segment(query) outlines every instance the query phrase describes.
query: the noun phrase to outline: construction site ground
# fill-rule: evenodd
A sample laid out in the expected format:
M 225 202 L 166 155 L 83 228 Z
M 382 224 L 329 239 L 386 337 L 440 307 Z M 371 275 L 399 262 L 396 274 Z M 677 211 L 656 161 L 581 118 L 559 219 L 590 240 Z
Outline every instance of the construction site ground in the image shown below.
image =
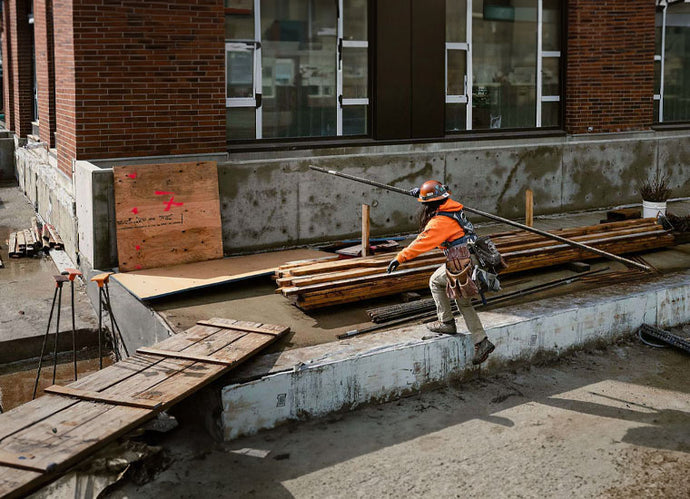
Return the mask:
M 687 496 L 690 488 L 687 476 L 690 442 L 687 430 L 690 412 L 688 355 L 671 349 L 652 349 L 633 338 L 600 350 L 581 351 L 547 365 L 524 365 L 488 375 L 474 369 L 459 383 L 386 404 L 373 405 L 350 414 L 339 413 L 310 423 L 291 424 L 220 445 L 206 437 L 198 419 L 184 417 L 185 406 L 180 407 L 181 427 L 160 440 L 174 462 L 147 486 L 125 481 L 111 497 L 151 497 L 164 494 L 174 497 L 198 497 L 200 492 L 234 496 L 289 497 L 377 495 L 508 496 L 564 495 L 625 497 L 640 495 Z M 149 303 L 176 332 L 212 316 L 289 325 L 293 334 L 270 348 L 274 351 L 333 342 L 339 333 L 370 324 L 365 310 L 371 307 L 401 302 L 398 296 L 305 313 L 274 292 L 275 284 L 265 278 Z M 6 268 L 0 270 L 2 297 L 0 345 L 9 339 L 43 337 L 54 289 L 52 276 L 60 271 L 49 258 L 9 260 L 5 251 L 1 252 Z M 0 187 L 0 224 L 2 241 L 9 230 L 27 227 L 34 211 L 15 185 Z M 643 254 L 643 260 L 665 274 L 690 268 L 690 244 Z M 596 224 L 605 217 L 605 211 L 537 217 L 535 227 L 550 229 Z M 507 292 L 577 273 L 563 267 L 513 276 L 503 282 Z M 500 305 L 504 309 L 523 301 L 534 301 L 608 284 L 601 282 L 569 284 Z M 0 389 L 5 389 L 5 410 L 25 400 L 26 392 L 7 398 L 8 386 L 32 386 L 35 366 L 26 366 L 22 379 L 0 377 Z M 96 316 L 80 287 L 77 299 L 84 331 L 97 325 Z M 690 201 L 669 203 L 669 211 L 677 215 L 690 215 Z M 595 259 L 591 269 L 624 270 L 623 265 Z M 480 234 L 509 229 L 494 224 L 480 226 Z M 63 374 L 57 381 L 70 381 L 67 369 Z
M 633 337 L 601 349 L 582 350 L 553 362 L 522 367 L 489 376 L 475 373 L 471 379 L 389 403 L 376 405 L 304 423 L 293 423 L 249 437 L 221 444 L 210 439 L 196 418 L 184 419 L 181 427 L 155 442 L 164 447 L 170 467 L 149 471 L 157 476 L 149 483 L 136 486 L 131 476 L 105 496 L 110 498 L 199 497 L 450 497 L 651 497 L 686 498 L 690 493 L 690 387 L 690 356 L 676 349 L 654 349 Z

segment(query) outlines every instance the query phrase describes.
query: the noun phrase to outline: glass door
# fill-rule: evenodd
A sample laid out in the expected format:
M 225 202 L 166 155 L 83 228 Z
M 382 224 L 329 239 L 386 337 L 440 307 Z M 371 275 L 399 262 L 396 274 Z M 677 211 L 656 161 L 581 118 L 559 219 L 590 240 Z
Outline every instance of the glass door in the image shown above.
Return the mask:
M 445 79 L 446 83 L 445 112 L 445 127 L 447 131 L 462 131 L 471 129 L 472 117 L 472 84 L 472 52 L 471 48 L 472 14 L 471 0 L 446 0 L 446 32 L 445 55 Z
M 337 135 L 362 135 L 367 133 L 367 122 L 369 101 L 368 94 L 368 23 L 367 0 L 338 0 L 338 18 L 337 27 L 338 31 L 337 70 Z
M 260 11 L 259 0 L 225 0 L 225 33 L 226 101 L 227 139 L 253 139 L 262 137 L 262 93 L 261 54 Z

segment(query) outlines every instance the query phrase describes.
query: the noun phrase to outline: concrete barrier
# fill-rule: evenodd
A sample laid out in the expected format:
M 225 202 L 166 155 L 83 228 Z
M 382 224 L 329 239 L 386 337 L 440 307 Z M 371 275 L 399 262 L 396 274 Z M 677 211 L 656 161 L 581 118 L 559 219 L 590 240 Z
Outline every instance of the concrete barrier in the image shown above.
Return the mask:
M 236 372 L 232 383 L 222 389 L 222 433 L 226 440 L 268 429 L 286 421 L 297 420 L 352 408 L 362 404 L 393 399 L 434 384 L 447 382 L 471 369 L 472 344 L 467 333 L 454 336 L 432 335 L 422 325 L 405 328 L 266 356 Z M 487 364 L 487 368 L 496 368 L 509 361 L 528 361 L 539 353 L 560 354 L 593 342 L 609 341 L 634 331 L 644 322 L 668 328 L 690 321 L 690 270 L 645 282 L 613 286 L 605 288 L 479 314 L 496 349 Z

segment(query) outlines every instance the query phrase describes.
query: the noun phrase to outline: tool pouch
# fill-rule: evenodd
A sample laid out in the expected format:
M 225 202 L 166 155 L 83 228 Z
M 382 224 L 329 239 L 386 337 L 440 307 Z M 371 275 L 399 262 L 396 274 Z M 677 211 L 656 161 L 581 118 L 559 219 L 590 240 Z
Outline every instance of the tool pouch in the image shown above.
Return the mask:
M 472 269 L 470 253 L 466 245 L 460 245 L 449 248 L 445 251 L 447 257 L 446 268 L 447 282 L 448 280 L 446 291 L 449 297 L 453 299 L 470 298 L 479 294 L 479 290 L 474 282 L 471 278 Z
M 496 247 L 495 243 L 487 236 L 481 236 L 474 243 L 473 249 L 477 257 L 484 266 L 492 268 L 497 273 L 507 268 L 507 265 Z

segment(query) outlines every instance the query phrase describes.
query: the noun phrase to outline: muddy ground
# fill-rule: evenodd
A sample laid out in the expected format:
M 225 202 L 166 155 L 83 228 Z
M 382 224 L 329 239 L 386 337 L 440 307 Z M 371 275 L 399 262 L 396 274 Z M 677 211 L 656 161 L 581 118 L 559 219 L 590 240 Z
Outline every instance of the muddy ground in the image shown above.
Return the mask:
M 182 418 L 182 425 L 159 441 L 173 463 L 150 483 L 137 486 L 129 479 L 106 494 L 108 498 L 201 497 L 686 497 L 690 496 L 690 355 L 676 350 L 650 348 L 633 337 L 601 350 L 584 350 L 559 360 L 491 375 L 475 372 L 467 379 L 412 397 L 304 423 L 294 423 L 250 437 L 226 443 L 213 442 L 195 422 Z

